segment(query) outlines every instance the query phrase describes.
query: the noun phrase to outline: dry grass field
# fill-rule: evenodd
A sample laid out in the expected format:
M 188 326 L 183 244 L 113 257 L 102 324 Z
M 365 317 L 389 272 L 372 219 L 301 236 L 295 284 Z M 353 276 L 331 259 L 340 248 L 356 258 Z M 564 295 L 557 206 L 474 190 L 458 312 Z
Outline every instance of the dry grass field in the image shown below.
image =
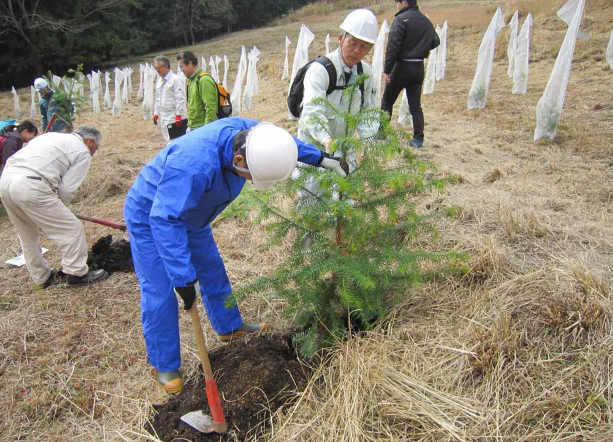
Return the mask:
M 331 350 L 294 406 L 275 414 L 270 432 L 257 440 L 289 441 L 613 441 L 613 290 L 613 156 L 613 71 L 603 58 L 613 24 L 613 5 L 610 0 L 587 0 L 582 29 L 591 39 L 578 41 L 566 101 L 556 141 L 534 143 L 535 107 L 545 87 L 567 28 L 555 15 L 563 0 L 467 1 L 421 0 L 420 4 L 435 23 L 450 22 L 447 75 L 424 100 L 426 142 L 418 156 L 433 162 L 441 175 L 458 179 L 441 194 L 420 195 L 417 202 L 422 211 L 458 207 L 457 216 L 435 218 L 438 236 L 407 247 L 468 252 L 470 271 L 465 276 L 433 279 L 408 292 L 391 317 L 365 337 L 348 339 Z M 143 428 L 153 405 L 166 399 L 151 379 L 140 328 L 138 284 L 133 274 L 113 274 L 109 279 L 86 290 L 56 286 L 44 291 L 34 289 L 25 269 L 0 264 L 0 441 L 156 441 Z M 164 146 L 157 127 L 143 119 L 135 93 L 119 118 L 112 117 L 109 109 L 95 116 L 87 106 L 79 112 L 77 124 L 96 124 L 104 134 L 103 144 L 71 209 L 76 213 L 121 221 L 124 196 L 143 164 Z M 281 81 L 286 33 L 295 47 L 301 21 L 317 35 L 309 55 L 323 54 L 325 34 L 336 35 L 339 22 L 358 1 L 320 2 L 279 20 L 269 28 L 238 32 L 192 48 L 197 55 L 228 54 L 231 64 L 229 85 L 233 83 L 241 45 L 256 46 L 263 52 L 258 66 L 260 90 L 247 117 L 275 122 L 295 132 L 297 123 L 287 120 L 285 99 L 288 83 Z M 511 95 L 512 81 L 506 76 L 508 28 L 500 32 L 487 108 L 467 111 L 467 98 L 475 68 L 478 46 L 496 6 L 501 5 L 507 23 L 515 9 L 520 9 L 520 25 L 530 10 L 534 16 L 529 89 L 527 95 Z M 213 231 L 235 287 L 266 273 L 280 261 L 284 250 L 265 247 L 266 234 L 248 220 L 227 219 L 216 224 Z M 271 321 L 277 331 L 291 326 L 281 315 L 279 303 L 252 297 L 241 304 L 244 317 Z M 197 371 L 198 355 L 187 314 L 181 316 L 183 367 L 191 377 Z M 0 218 L 0 263 L 21 253 L 18 239 L 7 217 Z M 380 20 L 393 18 L 394 3 L 377 1 L 369 4 Z M 89 245 L 102 235 L 118 233 L 97 225 L 85 224 Z M 0 119 L 12 117 L 12 96 L 6 92 L 0 94 Z M 49 263 L 59 266 L 58 249 L 43 236 Z M 205 336 L 211 348 L 220 345 L 206 320 Z M 24 112 L 29 111 L 29 89 L 20 90 Z M 136 68 L 144 58 L 122 62 Z

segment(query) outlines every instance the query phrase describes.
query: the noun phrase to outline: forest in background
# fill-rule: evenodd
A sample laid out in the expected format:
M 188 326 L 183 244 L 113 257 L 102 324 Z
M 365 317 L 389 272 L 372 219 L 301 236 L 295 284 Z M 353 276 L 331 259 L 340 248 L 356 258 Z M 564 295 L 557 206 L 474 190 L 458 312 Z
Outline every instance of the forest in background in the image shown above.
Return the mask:
M 34 77 L 47 73 L 50 69 L 54 74 L 62 75 L 79 63 L 83 63 L 85 72 L 121 58 L 189 45 L 229 32 L 257 27 L 269 24 L 271 20 L 313 1 L 304 0 L 94 0 L 7 0 L 0 3 L 0 44 L 3 49 L 0 53 L 0 90 L 30 85 Z

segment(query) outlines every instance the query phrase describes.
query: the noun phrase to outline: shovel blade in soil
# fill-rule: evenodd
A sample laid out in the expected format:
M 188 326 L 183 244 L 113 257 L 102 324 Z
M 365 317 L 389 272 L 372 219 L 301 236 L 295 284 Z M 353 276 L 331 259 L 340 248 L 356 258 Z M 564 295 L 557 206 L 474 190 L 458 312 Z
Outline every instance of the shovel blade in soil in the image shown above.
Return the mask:
M 204 433 L 210 433 L 215 431 L 214 425 L 212 420 L 210 416 L 206 415 L 201 411 L 193 411 L 182 416 L 181 420 L 197 430 Z

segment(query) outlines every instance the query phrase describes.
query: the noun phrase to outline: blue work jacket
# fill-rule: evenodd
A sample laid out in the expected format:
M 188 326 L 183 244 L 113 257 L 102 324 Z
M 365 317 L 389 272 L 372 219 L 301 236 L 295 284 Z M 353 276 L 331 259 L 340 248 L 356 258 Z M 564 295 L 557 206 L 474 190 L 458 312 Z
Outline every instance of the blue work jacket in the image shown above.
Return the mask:
M 190 261 L 190 232 L 206 227 L 239 195 L 246 180 L 236 173 L 233 164 L 233 139 L 238 132 L 255 126 L 259 121 L 240 118 L 225 118 L 205 125 L 171 142 L 142 169 L 126 198 L 125 214 L 128 227 L 136 238 L 153 238 L 173 285 L 183 287 L 196 279 L 196 273 Z M 295 138 L 298 148 L 298 160 L 309 165 L 320 165 L 323 153 L 314 146 Z

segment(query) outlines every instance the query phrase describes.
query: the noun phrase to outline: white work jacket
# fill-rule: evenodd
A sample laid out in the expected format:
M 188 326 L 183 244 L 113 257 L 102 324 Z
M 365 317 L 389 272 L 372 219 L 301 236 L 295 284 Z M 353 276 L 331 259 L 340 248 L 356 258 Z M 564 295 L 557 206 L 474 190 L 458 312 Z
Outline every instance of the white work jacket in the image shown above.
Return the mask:
M 75 134 L 53 133 L 47 133 L 38 136 L 33 139 L 25 146 L 8 159 L 2 175 L 13 175 L 11 174 L 39 177 L 51 187 L 65 205 L 69 204 L 78 188 L 86 178 L 91 162 L 91 153 L 79 135 Z
M 162 125 L 175 122 L 176 115 L 180 115 L 185 119 L 186 100 L 184 82 L 170 70 L 167 75 L 163 77 L 159 77 L 156 84 L 156 91 L 154 109 L 154 115 L 158 115 Z
M 329 85 L 329 75 L 324 66 L 319 63 L 313 63 L 309 68 L 303 81 L 304 87 L 303 108 L 299 124 L 299 138 L 305 140 L 311 137 L 323 144 L 329 138 L 344 135 L 346 125 L 344 119 L 339 119 L 325 104 L 313 104 L 312 100 L 318 97 L 327 98 L 333 106 L 342 111 L 350 110 L 350 114 L 358 114 L 361 104 L 361 91 L 358 87 L 352 103 L 343 97 L 343 90 L 336 90 L 326 97 L 326 92 Z M 326 56 L 331 60 L 335 67 L 337 75 L 336 85 L 341 86 L 354 83 L 358 77 L 357 65 L 350 69 L 342 62 L 340 54 L 340 47 Z M 363 73 L 370 75 L 364 84 L 364 95 L 363 108 L 378 108 L 376 87 L 372 82 L 372 67 L 362 60 Z M 374 135 L 378 129 L 378 122 L 369 122 L 358 125 L 358 132 L 361 138 L 367 138 Z M 323 120 L 324 126 L 309 121 L 314 115 Z M 349 81 L 345 83 L 345 73 L 352 72 Z

